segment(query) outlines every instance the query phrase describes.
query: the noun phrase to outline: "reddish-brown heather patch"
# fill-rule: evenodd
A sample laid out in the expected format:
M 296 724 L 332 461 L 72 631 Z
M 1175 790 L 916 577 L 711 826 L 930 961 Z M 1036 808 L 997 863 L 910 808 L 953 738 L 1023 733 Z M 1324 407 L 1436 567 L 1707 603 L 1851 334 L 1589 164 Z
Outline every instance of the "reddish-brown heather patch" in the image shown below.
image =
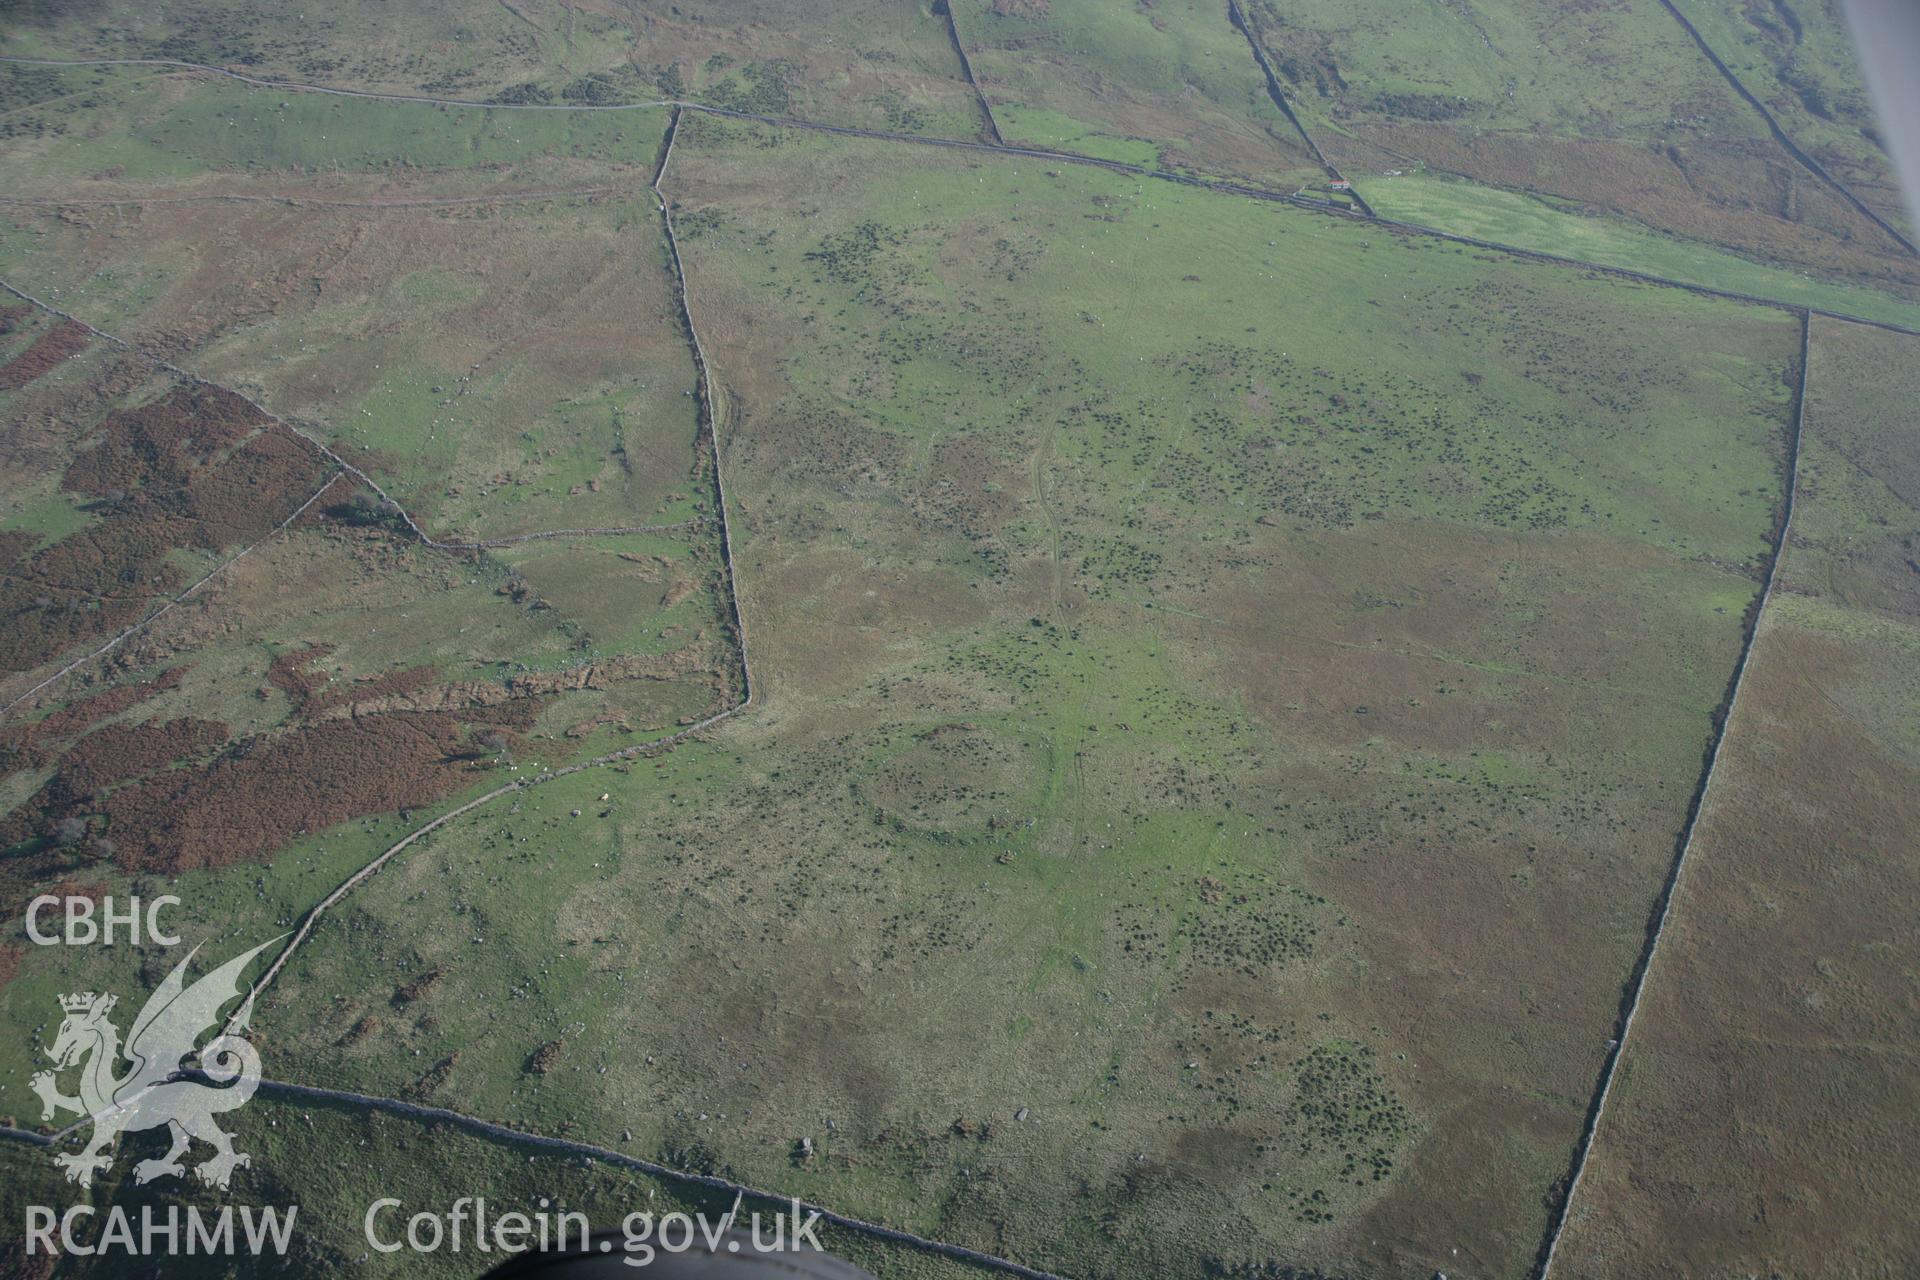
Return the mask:
M 323 659 L 334 651 L 334 646 L 329 644 L 316 644 L 303 649 L 287 652 L 274 659 L 267 671 L 267 680 L 287 695 L 296 709 L 302 708 L 327 681 L 324 677 L 309 670 L 312 664 Z
M 100 498 L 116 491 L 189 486 L 197 469 L 208 465 L 264 427 L 266 421 L 249 403 L 229 393 L 198 386 L 180 386 L 146 405 L 110 413 L 102 422 L 94 445 L 79 454 L 64 474 L 62 488 Z
M 229 741 L 230 729 L 225 723 L 195 718 L 185 718 L 137 725 L 110 725 L 86 737 L 61 759 L 56 781 L 75 797 L 90 795 L 108 786 L 164 768 L 178 761 L 206 755 Z
M 16 390 L 25 386 L 85 348 L 90 336 L 84 328 L 69 321 L 62 321 L 41 335 L 24 351 L 0 368 L 0 390 Z
M 36 722 L 9 725 L 0 729 L 0 771 L 9 772 L 40 766 L 52 758 L 48 749 L 51 743 L 80 733 L 98 721 L 119 713 L 176 685 L 189 668 L 183 666 L 166 670 L 150 682 L 120 686 L 79 699 Z
M 167 669 L 146 683 L 123 685 L 77 700 L 30 726 L 39 741 L 74 735 L 96 723 L 177 686 L 190 668 L 186 665 Z
M 0 820 L 0 848 L 18 846 L 39 836 L 51 835 L 60 820 L 72 817 L 86 819 L 98 811 L 103 793 L 110 787 L 169 767 L 182 760 L 204 756 L 229 742 L 230 727 L 220 722 L 190 718 L 136 725 L 112 724 L 89 735 L 60 758 L 55 774 L 24 804 Z
M 308 726 L 276 738 L 247 740 L 205 769 L 173 769 L 115 790 L 101 807 L 116 848 L 116 861 L 128 870 L 168 872 L 227 864 L 268 853 L 299 836 L 363 815 L 421 806 L 446 795 L 472 775 L 474 750 L 463 720 L 520 729 L 537 711 L 531 699 L 463 717 L 446 712 L 389 714 Z
M 148 405 L 108 415 L 97 443 L 74 460 L 62 480 L 63 488 L 100 500 L 100 516 L 94 523 L 16 562 L 0 589 L 0 672 L 30 671 L 70 646 L 121 630 L 185 584 L 171 554 L 182 547 L 212 553 L 257 540 L 270 532 L 317 487 L 325 464 L 306 445 L 283 432 L 266 430 L 263 417 L 240 397 L 205 387 L 180 387 Z

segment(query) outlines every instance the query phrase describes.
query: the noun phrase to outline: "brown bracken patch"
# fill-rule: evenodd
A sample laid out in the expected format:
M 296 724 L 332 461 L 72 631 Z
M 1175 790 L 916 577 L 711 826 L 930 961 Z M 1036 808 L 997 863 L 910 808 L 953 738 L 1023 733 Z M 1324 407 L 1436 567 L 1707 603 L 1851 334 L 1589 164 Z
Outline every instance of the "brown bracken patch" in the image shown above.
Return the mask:
M 195 718 L 185 718 L 137 725 L 112 724 L 84 738 L 62 758 L 56 780 L 76 795 L 87 795 L 119 782 L 158 770 L 180 760 L 203 755 L 224 745 L 231 735 L 227 724 Z
M 231 729 L 223 723 L 191 718 L 137 725 L 115 723 L 90 734 L 60 758 L 56 772 L 29 801 L 0 822 L 0 847 L 15 846 L 41 835 L 52 835 L 62 821 L 83 820 L 97 808 L 100 798 L 112 786 L 168 767 L 184 759 L 205 755 L 227 744 Z
M 48 749 L 51 743 L 79 734 L 98 721 L 119 713 L 176 685 L 189 668 L 183 666 L 170 669 L 147 683 L 123 685 L 78 700 L 36 722 L 10 725 L 0 729 L 0 771 L 10 772 L 42 765 L 52 758 Z
M 273 530 L 318 484 L 325 464 L 303 444 L 285 433 L 266 430 L 266 421 L 251 405 L 230 393 L 203 387 L 181 387 L 146 405 L 108 415 L 96 444 L 76 458 L 63 477 L 62 488 L 96 499 L 94 523 L 28 555 L 18 545 L 0 588 L 0 672 L 30 671 L 74 644 L 101 638 L 125 627 L 186 584 L 172 555 L 181 548 L 210 553 L 257 540 Z
M 62 321 L 37 337 L 24 351 L 0 368 L 0 390 L 13 391 L 27 385 L 85 348 L 90 336 L 84 328 L 70 321 Z
M 224 865 L 265 854 L 300 836 L 359 816 L 426 805 L 454 790 L 478 766 L 461 715 L 437 712 L 383 715 L 306 726 L 277 738 L 247 738 L 207 768 L 169 770 L 112 792 L 101 807 L 121 865 L 127 869 L 168 872 Z M 537 708 L 529 701 L 470 717 L 514 729 L 525 725 Z
M 286 694 L 296 709 L 303 707 L 326 682 L 325 678 L 309 670 L 312 664 L 321 660 L 334 651 L 334 645 L 319 644 L 281 654 L 272 661 L 267 672 L 267 680 Z

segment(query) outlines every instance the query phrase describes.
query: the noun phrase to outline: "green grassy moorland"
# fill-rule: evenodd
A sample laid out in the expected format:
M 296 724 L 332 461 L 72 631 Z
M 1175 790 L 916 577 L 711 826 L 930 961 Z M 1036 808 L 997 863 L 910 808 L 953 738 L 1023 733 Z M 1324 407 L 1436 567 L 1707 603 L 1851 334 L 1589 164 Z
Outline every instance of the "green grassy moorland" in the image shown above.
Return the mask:
M 489 538 L 557 528 L 672 524 L 709 513 L 693 486 L 692 365 L 675 311 L 655 202 L 646 187 L 665 125 L 663 113 L 515 115 L 294 95 L 282 101 L 231 86 L 166 85 L 164 112 L 148 144 L 156 157 L 136 196 L 109 180 L 91 198 L 128 200 L 64 215 L 59 208 L 14 206 L 0 237 L 0 273 L 111 332 L 180 346 L 179 361 L 298 419 L 361 463 L 441 539 Z M 315 111 L 363 139 L 374 179 L 312 177 L 296 152 L 326 125 L 274 117 Z M 568 128 L 599 130 L 574 161 L 508 191 L 554 192 L 553 199 L 497 202 L 496 166 L 517 164 L 522 152 L 562 153 Z M 59 137 L 37 159 L 95 169 L 91 142 Z M 118 105 L 149 90 L 143 82 L 120 82 Z
M 324 922 L 261 1014 L 289 1075 L 447 1101 L 543 1130 L 635 1139 L 634 1147 L 1078 1274 L 1184 1274 L 1249 1265 L 1435 1268 L 1468 1248 L 1496 1275 L 1523 1271 L 1572 1140 L 1733 659 L 1776 505 L 1794 326 L 1780 313 L 1574 275 L 1202 192 L 1029 162 L 969 160 L 688 120 L 670 177 L 700 326 L 724 385 L 722 438 L 759 699 L 748 718 L 628 773 L 582 775 L 448 827 Z
M 7 299 L 0 312 L 0 544 L 10 699 L 249 545 L 206 589 L 1 724 L 0 1117 L 37 1124 L 29 1083 L 64 992 L 110 989 L 135 1008 L 178 951 L 28 946 L 18 907 L 34 893 L 179 895 L 178 931 L 213 959 L 285 933 L 358 868 L 468 798 L 535 780 L 421 839 L 323 916 L 254 1015 L 268 1076 L 412 1100 L 733 1178 L 1075 1276 L 1528 1275 L 1725 693 L 1779 517 L 1798 323 L 1784 312 L 1566 270 L 1294 209 L 1079 166 L 766 129 L 688 113 L 666 179 L 715 401 L 755 704 L 694 742 L 554 777 L 698 721 L 741 696 L 713 467 L 652 179 L 667 113 L 517 111 L 305 95 L 156 70 L 0 67 L 0 276 L 278 411 L 375 478 L 443 540 L 569 536 L 436 551 L 345 481 L 281 531 L 327 468 L 280 427 Z M 1561 1257 L 1570 1275 L 1637 1276 L 1664 1266 L 1876 1273 L 1915 1252 L 1900 1201 L 1911 1092 L 1898 1066 L 1914 740 L 1910 342 L 1819 322 L 1795 528 L 1689 872 Z M 1777 147 L 1661 7 L 1375 9 L 1241 5 L 1314 135 L 1389 217 L 1905 323 L 1920 274 Z M 0 54 L 180 57 L 336 85 L 563 107 L 665 98 L 955 139 L 989 131 L 934 4 L 644 0 L 613 14 L 575 5 L 207 5 L 163 14 L 108 1 L 9 14 Z M 1009 140 L 1288 189 L 1317 175 L 1224 5 L 949 0 L 998 130 Z M 356 1108 L 262 1099 L 245 1111 L 235 1200 L 303 1205 L 293 1273 L 468 1274 L 471 1259 L 368 1254 L 358 1225 L 372 1198 L 554 1200 L 609 1225 L 633 1207 L 725 1207 L 664 1181 Z M 1681 4 L 1805 145 L 1883 205 L 1885 172 L 1832 17 Z M 68 1203 L 44 1151 L 0 1146 L 0 1241 L 30 1203 Z M 956 1275 L 953 1265 L 831 1232 L 828 1241 L 888 1280 Z M 98 1190 L 99 1203 L 165 1199 L 124 1181 L 138 1150 Z
M 1920 329 L 1920 302 L 1884 291 L 1824 280 L 1810 274 L 1752 260 L 1705 242 L 1666 235 L 1627 220 L 1520 193 L 1418 174 L 1399 174 L 1365 180 L 1366 197 L 1380 215 L 1513 246 L 1639 271 L 1668 278 Z

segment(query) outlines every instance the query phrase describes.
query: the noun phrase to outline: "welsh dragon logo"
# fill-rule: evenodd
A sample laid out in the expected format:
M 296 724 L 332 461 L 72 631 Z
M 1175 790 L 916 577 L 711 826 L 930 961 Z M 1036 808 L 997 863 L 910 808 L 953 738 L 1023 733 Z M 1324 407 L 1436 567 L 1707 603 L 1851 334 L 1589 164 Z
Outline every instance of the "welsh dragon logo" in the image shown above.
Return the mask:
M 221 1008 L 240 993 L 240 977 L 255 958 L 278 938 L 242 954 L 188 986 L 183 976 L 198 947 L 177 965 L 140 1010 L 122 1047 L 119 1030 L 109 1018 L 118 997 L 85 992 L 59 997 L 65 1016 L 48 1054 L 55 1070 L 36 1072 L 30 1083 L 43 1102 L 43 1121 L 64 1110 L 88 1116 L 94 1124 L 93 1139 L 80 1154 L 61 1153 L 53 1157 L 71 1182 L 90 1187 L 94 1174 L 112 1167 L 114 1146 L 121 1134 L 168 1126 L 172 1145 L 163 1157 L 140 1161 L 134 1168 L 135 1182 L 143 1184 L 163 1175 L 184 1176 L 182 1159 L 195 1139 L 215 1147 L 216 1154 L 193 1169 L 204 1184 L 226 1188 L 234 1168 L 250 1165 L 249 1155 L 233 1150 L 233 1137 L 216 1126 L 215 1116 L 243 1107 L 255 1093 L 262 1073 L 258 1052 L 242 1037 L 251 1013 L 251 996 L 217 1036 L 196 1048 L 198 1036 L 219 1021 Z M 76 1066 L 81 1070 L 78 1097 L 61 1093 L 56 1075 Z M 198 1060 L 197 1072 L 188 1066 L 189 1058 Z M 122 1057 L 131 1065 L 119 1074 Z

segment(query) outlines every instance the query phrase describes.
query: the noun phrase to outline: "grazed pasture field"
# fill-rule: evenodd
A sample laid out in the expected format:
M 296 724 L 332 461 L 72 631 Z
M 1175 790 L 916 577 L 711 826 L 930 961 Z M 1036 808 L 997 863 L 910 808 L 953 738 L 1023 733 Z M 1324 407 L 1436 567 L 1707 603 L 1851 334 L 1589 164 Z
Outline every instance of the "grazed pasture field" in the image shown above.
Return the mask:
M 1791 267 L 1759 261 L 1703 240 L 1668 234 L 1615 217 L 1591 206 L 1414 172 L 1366 181 L 1366 198 L 1381 216 L 1571 258 L 1649 272 L 1663 277 L 1803 305 L 1920 330 L 1920 300 L 1908 287 L 1886 283 L 1881 289 L 1841 283 Z

